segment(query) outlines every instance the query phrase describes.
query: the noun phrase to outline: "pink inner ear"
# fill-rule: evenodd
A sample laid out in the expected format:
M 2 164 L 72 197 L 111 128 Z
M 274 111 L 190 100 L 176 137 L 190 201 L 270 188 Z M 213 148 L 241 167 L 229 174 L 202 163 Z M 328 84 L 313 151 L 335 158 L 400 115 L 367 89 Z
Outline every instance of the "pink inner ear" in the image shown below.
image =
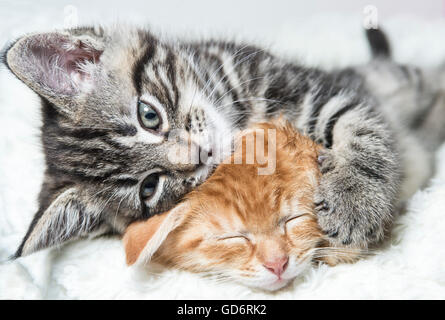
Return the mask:
M 29 46 L 33 59 L 34 67 L 36 67 L 36 80 L 56 93 L 71 95 L 79 92 L 85 83 L 90 80 L 91 71 L 88 67 L 96 64 L 99 60 L 102 52 L 94 48 L 79 40 L 75 41 L 60 35 L 52 34 L 48 36 L 37 36 L 30 42 Z

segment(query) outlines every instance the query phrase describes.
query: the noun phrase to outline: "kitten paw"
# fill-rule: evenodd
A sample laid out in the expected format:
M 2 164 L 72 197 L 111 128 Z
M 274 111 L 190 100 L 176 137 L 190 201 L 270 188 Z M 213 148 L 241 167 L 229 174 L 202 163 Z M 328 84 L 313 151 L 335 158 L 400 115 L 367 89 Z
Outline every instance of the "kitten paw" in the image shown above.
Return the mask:
M 319 187 L 315 195 L 315 208 L 317 215 L 319 225 L 332 246 L 344 246 L 361 248 L 365 248 L 369 244 L 380 240 L 383 236 L 385 217 L 390 217 L 390 206 L 381 192 L 366 182 L 359 179 L 346 170 L 338 166 L 333 168 L 322 176 Z M 328 158 L 323 160 L 323 162 L 331 160 Z
M 335 160 L 331 150 L 325 149 L 324 149 L 320 151 L 317 159 L 321 174 L 325 174 L 335 169 Z

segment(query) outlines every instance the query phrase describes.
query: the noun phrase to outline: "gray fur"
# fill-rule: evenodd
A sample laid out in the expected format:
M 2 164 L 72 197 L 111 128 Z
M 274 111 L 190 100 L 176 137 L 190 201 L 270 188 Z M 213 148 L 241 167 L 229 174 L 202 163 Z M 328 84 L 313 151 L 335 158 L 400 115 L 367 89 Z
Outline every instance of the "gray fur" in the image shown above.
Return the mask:
M 185 194 L 209 175 L 212 168 L 206 165 L 170 163 L 167 156 L 171 149 L 180 147 L 182 143 L 166 140 L 164 135 L 151 135 L 136 121 L 136 103 L 139 98 L 151 99 L 165 112 L 167 119 L 163 134 L 173 130 L 182 129 L 199 138 L 202 150 L 212 150 L 217 142 L 210 139 L 216 134 L 229 135 L 254 123 L 282 114 L 298 129 L 325 146 L 321 163 L 322 179 L 316 198 L 320 224 L 334 245 L 364 247 L 381 240 L 398 204 L 422 184 L 429 175 L 430 155 L 444 137 L 445 107 L 437 97 L 441 91 L 418 69 L 400 66 L 380 55 L 367 65 L 329 72 L 305 67 L 281 59 L 253 46 L 222 41 L 185 42 L 158 38 L 145 29 L 113 28 L 82 28 L 51 33 L 25 36 L 17 41 L 6 53 L 6 64 L 14 74 L 42 97 L 43 122 L 42 137 L 47 169 L 40 196 L 40 207 L 16 256 L 26 255 L 40 249 L 84 236 L 109 232 L 121 233 L 129 222 L 147 217 L 169 209 Z M 140 184 L 150 172 L 161 172 L 163 180 L 161 193 L 145 209 L 139 197 Z M 421 172 L 411 177 L 412 155 L 424 153 Z M 434 138 L 429 147 L 423 148 L 420 139 Z

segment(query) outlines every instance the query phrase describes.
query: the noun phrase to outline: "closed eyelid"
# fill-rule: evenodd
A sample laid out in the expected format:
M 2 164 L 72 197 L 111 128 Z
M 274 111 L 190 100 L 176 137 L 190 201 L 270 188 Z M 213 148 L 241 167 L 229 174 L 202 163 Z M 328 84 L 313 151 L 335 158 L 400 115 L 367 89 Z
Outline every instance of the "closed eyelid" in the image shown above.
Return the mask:
M 308 213 L 302 213 L 300 214 L 288 215 L 280 218 L 278 222 L 279 225 L 282 225 L 291 220 L 301 217 L 309 215 Z
M 231 234 L 227 234 L 219 235 L 215 236 L 215 239 L 218 240 L 223 240 L 235 238 L 244 238 L 249 241 L 250 241 L 249 237 L 244 233 L 229 233 Z

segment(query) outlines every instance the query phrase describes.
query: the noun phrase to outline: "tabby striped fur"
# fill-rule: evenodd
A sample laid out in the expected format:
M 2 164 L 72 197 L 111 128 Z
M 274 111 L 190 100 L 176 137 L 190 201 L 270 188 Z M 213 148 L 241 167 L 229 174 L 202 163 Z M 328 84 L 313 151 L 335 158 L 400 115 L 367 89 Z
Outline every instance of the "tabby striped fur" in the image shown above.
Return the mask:
M 220 137 L 232 137 L 235 131 L 282 114 L 300 131 L 326 147 L 320 160 L 322 177 L 316 200 L 320 226 L 329 235 L 333 245 L 365 247 L 381 239 L 398 203 L 424 183 L 429 174 L 430 155 L 445 135 L 445 109 L 440 99 L 442 92 L 435 77 L 416 68 L 398 65 L 383 54 L 379 54 L 367 65 L 328 72 L 279 58 L 258 47 L 239 43 L 217 40 L 190 42 L 159 37 L 146 30 L 126 27 L 83 28 L 23 36 L 5 52 L 5 63 L 10 70 L 41 97 L 43 117 L 42 138 L 47 167 L 40 195 L 40 207 L 15 257 L 81 237 L 112 232 L 122 233 L 130 221 L 148 217 L 171 208 L 182 196 L 204 180 L 212 171 L 212 165 L 171 163 L 168 159 L 169 149 L 178 148 L 177 142 L 166 139 L 168 131 L 183 130 L 197 137 L 205 150 L 216 150 Z M 137 121 L 137 99 L 150 100 L 165 118 L 162 134 L 154 134 L 144 130 Z M 160 184 L 152 201 L 145 209 L 140 198 L 140 186 L 145 177 L 154 172 L 161 174 Z M 417 175 L 411 177 L 412 156 L 417 157 Z M 421 139 L 432 137 L 428 148 L 422 148 Z

